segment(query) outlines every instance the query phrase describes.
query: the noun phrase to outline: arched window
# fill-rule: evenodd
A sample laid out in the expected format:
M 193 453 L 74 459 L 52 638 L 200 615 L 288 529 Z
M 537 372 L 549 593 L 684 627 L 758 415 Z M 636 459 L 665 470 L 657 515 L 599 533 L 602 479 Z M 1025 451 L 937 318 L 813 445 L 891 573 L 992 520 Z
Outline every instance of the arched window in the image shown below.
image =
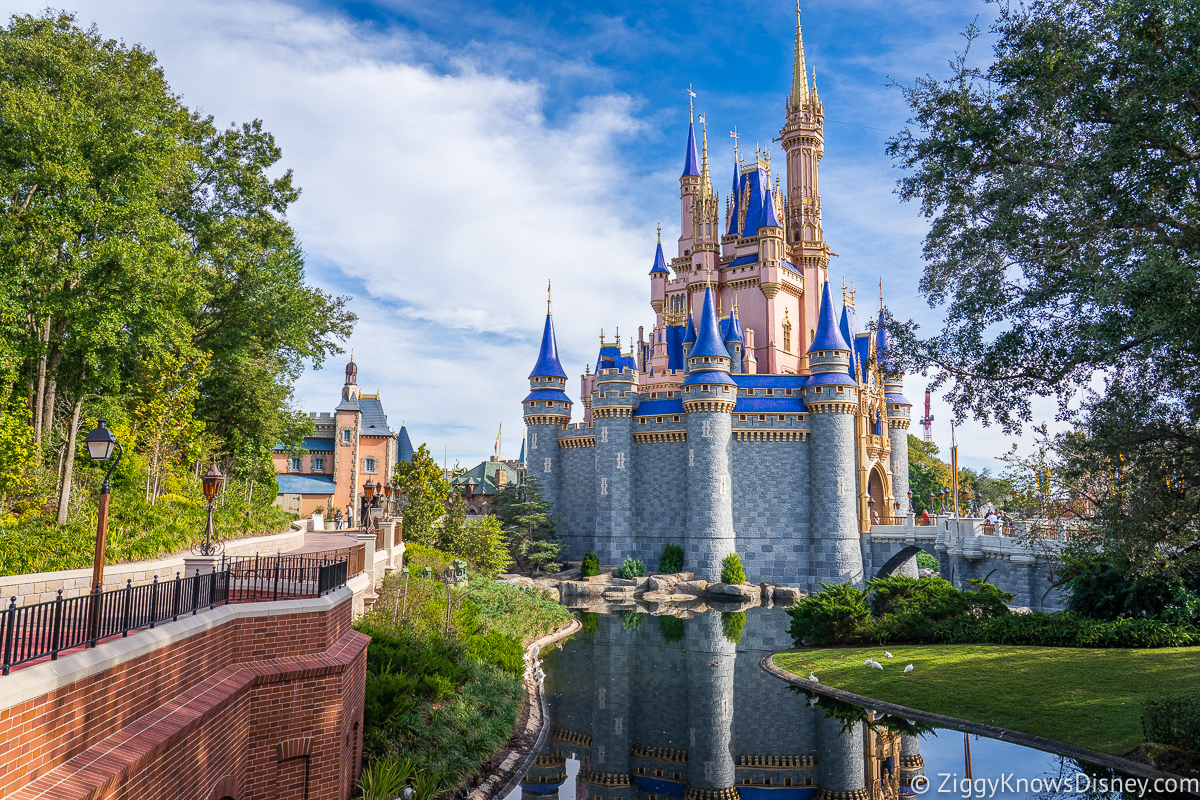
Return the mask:
M 788 310 L 784 309 L 784 319 L 782 324 L 783 334 L 783 351 L 791 353 L 791 346 L 792 326 L 788 317 Z

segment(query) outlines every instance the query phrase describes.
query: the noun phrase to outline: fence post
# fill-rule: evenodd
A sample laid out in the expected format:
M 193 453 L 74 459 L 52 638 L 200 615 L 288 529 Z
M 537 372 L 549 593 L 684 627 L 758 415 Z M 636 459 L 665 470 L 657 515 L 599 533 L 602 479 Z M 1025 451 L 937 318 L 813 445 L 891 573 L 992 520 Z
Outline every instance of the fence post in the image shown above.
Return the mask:
M 156 625 L 158 608 L 157 599 L 159 581 L 157 575 L 155 575 L 151 587 L 151 595 L 149 629 L 153 629 Z
M 217 585 L 218 587 L 217 573 L 214 571 L 211 575 L 210 582 L 209 605 L 210 607 L 215 605 L 217 601 Z M 225 577 L 225 600 L 228 601 L 229 585 L 229 580 L 230 570 L 225 566 L 223 557 L 223 568 L 222 573 Z
M 177 621 L 179 616 L 182 588 L 180 580 L 180 573 L 177 571 L 176 577 L 174 582 L 173 599 L 173 621 Z
M 193 585 L 192 590 L 192 600 L 193 608 L 192 612 L 194 616 L 198 613 L 200 598 L 201 574 L 196 574 L 192 576 Z
M 123 637 L 127 637 L 130 629 L 130 619 L 132 607 L 132 579 L 127 579 L 127 583 L 123 605 L 123 618 L 122 623 Z
M 277 600 L 278 598 L 280 571 L 280 566 L 281 562 L 279 557 L 277 555 L 275 564 L 274 575 L 273 600 Z
M 99 631 L 100 627 L 100 603 L 102 596 L 102 584 L 97 583 L 93 589 L 91 605 L 89 639 L 88 646 L 93 648 L 97 646 L 100 635 Z
M 52 636 L 51 649 L 51 660 L 57 660 L 60 643 L 63 598 L 62 597 L 62 589 L 58 589 L 55 604 Z
M 8 675 L 10 671 L 16 610 L 17 599 L 14 595 L 11 599 L 5 626 L 5 635 L 3 651 L 2 675 Z

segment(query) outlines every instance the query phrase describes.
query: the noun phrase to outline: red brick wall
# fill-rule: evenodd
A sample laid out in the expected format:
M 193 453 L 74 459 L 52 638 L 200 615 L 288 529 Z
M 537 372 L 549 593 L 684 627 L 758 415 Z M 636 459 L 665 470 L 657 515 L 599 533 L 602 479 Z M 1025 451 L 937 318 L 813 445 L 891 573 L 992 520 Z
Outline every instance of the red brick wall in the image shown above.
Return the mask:
M 194 797 L 206 800 L 213 789 L 235 787 L 234 800 L 282 797 L 276 793 L 276 775 L 288 777 L 299 768 L 292 761 L 307 763 L 310 798 L 345 798 L 351 779 L 343 764 L 347 732 L 354 731 L 359 739 L 351 744 L 361 752 L 361 727 L 367 638 L 350 629 L 351 600 L 349 596 L 330 611 L 230 621 L 24 703 L 0 711 L 0 797 L 20 790 L 14 797 L 175 798 Z M 307 755 L 295 755 L 296 743 L 278 747 L 298 739 L 311 739 Z M 40 793 L 56 783 L 52 796 Z

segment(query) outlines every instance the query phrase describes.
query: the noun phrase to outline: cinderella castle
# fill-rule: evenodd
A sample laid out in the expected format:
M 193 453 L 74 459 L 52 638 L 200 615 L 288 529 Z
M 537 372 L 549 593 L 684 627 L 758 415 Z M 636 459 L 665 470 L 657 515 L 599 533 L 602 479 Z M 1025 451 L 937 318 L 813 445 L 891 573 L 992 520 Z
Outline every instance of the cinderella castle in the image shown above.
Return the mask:
M 888 367 L 889 343 L 881 297 L 879 321 L 861 332 L 852 297 L 843 290 L 840 316 L 835 308 L 828 278 L 830 248 L 823 238 L 817 166 L 823 154 L 824 109 L 807 70 L 798 19 L 792 85 L 780 138 L 786 157 L 786 192 L 772 172 L 770 153 L 741 158 L 735 146 L 732 185 L 724 204 L 712 184 L 706 130 L 698 153 L 693 121 L 689 126 L 680 186 L 681 228 L 677 255 L 666 261 L 660 240 L 648 278 L 655 325 L 627 351 L 602 337 L 596 367 L 582 376 L 583 423 L 570 424 L 573 405 L 558 356 L 549 302 L 540 351 L 523 405 L 528 447 L 528 472 L 540 480 L 561 521 L 559 529 L 570 559 L 594 551 L 602 563 L 619 564 L 627 557 L 641 559 L 652 571 L 666 542 L 684 546 L 684 569 L 710 581 L 719 579 L 721 559 L 730 552 L 740 553 L 749 579 L 811 588 L 820 582 L 862 582 L 872 523 L 907 512 L 909 402 L 902 393 L 902 375 Z

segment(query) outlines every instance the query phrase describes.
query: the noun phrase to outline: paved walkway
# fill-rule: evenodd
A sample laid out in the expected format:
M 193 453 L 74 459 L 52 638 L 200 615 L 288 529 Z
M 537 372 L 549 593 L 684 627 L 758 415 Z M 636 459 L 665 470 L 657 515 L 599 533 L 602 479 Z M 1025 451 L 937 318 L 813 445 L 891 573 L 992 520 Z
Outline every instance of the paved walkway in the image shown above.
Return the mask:
M 310 553 L 351 547 L 357 544 L 357 536 L 362 529 L 343 529 L 339 531 L 330 530 L 322 531 L 310 531 L 305 534 L 302 545 L 298 548 L 286 552 L 294 554 Z

